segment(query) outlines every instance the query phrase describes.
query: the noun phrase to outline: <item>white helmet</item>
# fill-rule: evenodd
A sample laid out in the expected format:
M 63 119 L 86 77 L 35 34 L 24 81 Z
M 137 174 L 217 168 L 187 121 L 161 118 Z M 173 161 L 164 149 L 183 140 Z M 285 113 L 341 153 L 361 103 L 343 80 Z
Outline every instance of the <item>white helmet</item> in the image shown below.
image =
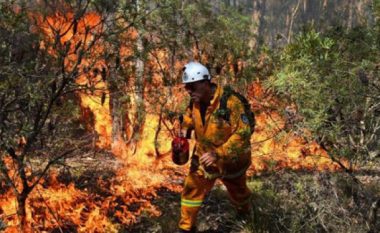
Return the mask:
M 197 62 L 188 62 L 190 63 L 186 64 L 183 70 L 182 81 L 184 84 L 189 83 L 195 82 L 203 80 L 211 80 L 211 77 L 207 68 L 201 64 Z

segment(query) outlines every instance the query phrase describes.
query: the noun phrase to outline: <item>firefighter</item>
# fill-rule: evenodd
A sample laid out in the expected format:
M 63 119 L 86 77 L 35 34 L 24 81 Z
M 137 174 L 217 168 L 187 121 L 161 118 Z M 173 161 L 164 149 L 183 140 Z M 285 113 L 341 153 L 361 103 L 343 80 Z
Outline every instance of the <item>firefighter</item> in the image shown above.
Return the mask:
M 207 68 L 201 64 L 196 62 L 191 62 L 186 64 L 183 70 L 182 80 L 186 90 L 191 97 L 190 104 L 185 113 L 181 119 L 181 125 L 184 130 L 194 130 L 196 142 L 194 151 L 191 160 L 190 171 L 184 182 L 184 187 L 181 196 L 181 216 L 179 222 L 179 232 L 195 232 L 197 214 L 203 202 L 206 195 L 211 189 L 215 183 L 216 179 L 220 179 L 227 189 L 231 202 L 236 208 L 238 214 L 245 214 L 249 212 L 250 208 L 250 199 L 251 193 L 246 184 L 246 172 L 251 163 L 250 131 L 251 129 L 243 104 L 240 99 L 234 96 L 228 97 L 227 104 L 227 109 L 219 109 L 220 101 L 223 95 L 223 88 L 211 82 L 211 77 Z M 226 110 L 228 113 L 226 117 Z

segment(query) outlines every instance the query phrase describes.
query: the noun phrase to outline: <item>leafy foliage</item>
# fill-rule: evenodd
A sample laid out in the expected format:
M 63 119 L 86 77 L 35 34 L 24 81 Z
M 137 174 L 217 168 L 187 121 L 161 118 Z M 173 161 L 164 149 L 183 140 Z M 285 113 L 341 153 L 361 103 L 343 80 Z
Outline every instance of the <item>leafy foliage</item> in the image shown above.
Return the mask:
M 285 47 L 281 53 L 276 74 L 267 81 L 267 85 L 272 88 L 279 94 L 287 97 L 289 101 L 296 103 L 299 113 L 304 119 L 297 125 L 311 130 L 314 138 L 330 149 L 331 152 L 354 159 L 360 157 L 368 159 L 373 158 L 379 154 L 379 146 L 378 142 L 380 121 L 379 110 L 379 86 L 379 45 L 376 39 L 380 35 L 378 30 L 363 26 L 347 31 L 340 27 L 332 29 L 324 34 L 319 33 L 308 27 L 295 38 L 294 42 Z
M 25 204 L 29 194 L 46 174 L 50 167 L 61 163 L 76 150 L 80 147 L 82 141 L 78 139 L 82 135 L 78 129 L 79 106 L 76 101 L 75 91 L 79 88 L 75 82 L 78 75 L 83 74 L 78 67 L 94 43 L 78 43 L 74 52 L 70 48 L 70 42 L 65 43 L 62 39 L 71 29 L 74 37 L 77 33 L 75 21 L 65 30 L 49 25 L 52 32 L 50 39 L 37 24 L 46 22 L 50 10 L 55 10 L 59 2 L 47 4 L 46 9 L 41 6 L 32 7 L 27 3 L 18 5 L 11 1 L 3 1 L 0 5 L 0 39 L 1 43 L 0 56 L 0 166 L 1 176 L 5 181 L 7 187 L 11 187 L 16 196 L 18 204 L 18 214 L 20 218 L 20 232 L 27 228 L 26 219 Z M 85 12 L 84 5 L 71 5 L 79 12 L 77 16 L 79 20 Z M 76 61 L 72 63 L 68 62 L 68 57 L 74 54 L 78 55 Z M 65 6 L 60 9 L 63 16 L 69 5 Z M 33 164 L 32 160 L 37 158 L 37 162 Z
M 248 43 L 252 35 L 249 30 L 251 21 L 249 17 L 240 13 L 235 9 L 224 4 L 214 4 L 207 1 L 203 1 L 187 2 L 175 0 L 171 0 L 164 3 L 162 8 L 151 15 L 151 21 L 147 23 L 147 31 L 158 36 L 157 46 L 168 49 L 170 55 L 179 60 L 197 60 L 205 64 L 216 74 L 220 74 L 222 69 L 229 70 L 228 65 L 232 65 L 242 60 L 246 61 L 253 51 L 249 48 Z M 230 71 L 225 73 L 230 78 L 237 75 Z M 243 77 L 248 78 L 248 75 Z
M 249 184 L 254 191 L 254 196 L 252 201 L 253 211 L 253 215 L 247 219 L 246 224 L 236 222 L 237 228 L 242 230 L 239 232 L 367 232 L 366 219 L 370 202 L 365 198 L 362 190 L 347 177 L 341 174 L 316 173 L 314 174 L 298 174 L 290 172 L 285 172 L 280 174 L 274 174 L 264 179 L 254 179 Z M 376 187 L 368 186 L 369 189 Z

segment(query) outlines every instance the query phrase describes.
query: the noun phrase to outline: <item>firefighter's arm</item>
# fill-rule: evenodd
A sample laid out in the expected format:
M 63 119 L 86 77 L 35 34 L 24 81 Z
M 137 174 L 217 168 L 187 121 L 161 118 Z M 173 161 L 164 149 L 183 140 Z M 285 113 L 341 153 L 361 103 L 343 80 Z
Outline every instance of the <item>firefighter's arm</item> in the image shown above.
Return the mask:
M 190 138 L 191 130 L 195 129 L 194 128 L 194 126 L 192 116 L 192 109 L 189 107 L 187 107 L 185 113 L 182 115 L 180 117 L 181 132 L 182 132 L 184 136 L 185 134 L 187 138 Z
M 250 135 L 251 137 L 250 129 L 250 125 L 247 117 L 244 110 L 243 104 L 235 97 L 231 97 L 228 101 L 227 106 L 230 111 L 230 122 L 232 130 L 232 134 L 231 135 L 226 142 L 219 146 L 215 148 L 215 151 L 218 159 L 231 159 L 241 154 L 250 152 Z

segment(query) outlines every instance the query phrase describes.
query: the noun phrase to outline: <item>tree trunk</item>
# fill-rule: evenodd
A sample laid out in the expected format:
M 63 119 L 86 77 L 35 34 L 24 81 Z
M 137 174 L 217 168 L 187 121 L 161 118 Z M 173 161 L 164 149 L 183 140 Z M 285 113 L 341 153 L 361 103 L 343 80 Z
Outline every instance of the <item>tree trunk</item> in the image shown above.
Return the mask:
M 258 0 L 253 2 L 253 6 L 252 19 L 253 23 L 252 30 L 251 30 L 254 37 L 253 38 L 250 42 L 250 47 L 253 48 L 257 48 L 261 45 L 259 43 L 261 36 L 262 38 L 264 20 L 265 6 L 265 1 L 261 0 Z
M 113 46 L 113 51 L 109 51 L 114 54 L 115 60 L 112 59 L 107 66 L 108 72 L 104 66 L 101 73 L 103 81 L 107 80 L 107 84 L 109 92 L 109 99 L 106 101 L 109 102 L 110 112 L 112 121 L 111 144 L 111 149 L 114 153 L 121 156 L 126 148 L 126 139 L 124 135 L 126 131 L 125 126 L 126 116 L 124 108 L 122 99 L 125 94 L 125 85 L 124 85 L 127 80 L 119 74 L 121 68 L 120 59 L 120 53 L 122 45 L 119 41 Z M 112 24 L 109 26 L 111 30 L 116 27 L 115 23 L 116 13 L 113 13 L 110 17 Z
M 326 9 L 327 7 L 327 0 L 323 0 L 323 9 Z
M 296 5 L 292 10 L 289 20 L 288 32 L 287 41 L 289 43 L 291 42 L 293 31 L 293 27 L 295 18 L 298 12 L 299 7 L 301 2 L 301 0 L 297 0 L 297 4 Z
M 25 192 L 23 192 L 17 196 L 18 205 L 18 209 L 17 212 L 20 222 L 19 228 L 20 232 L 27 233 L 33 232 L 31 230 L 31 228 L 27 221 L 26 210 L 26 202 L 28 194 Z
M 163 119 L 162 120 L 163 111 L 163 107 L 161 107 L 159 115 L 158 124 L 158 125 L 155 131 L 154 144 L 155 150 L 155 154 L 156 158 L 162 157 L 161 156 L 161 155 L 159 151 L 159 144 L 158 140 L 159 134 L 161 130 L 162 121 Z
M 353 26 L 354 11 L 355 3 L 354 4 L 353 0 L 349 0 L 347 5 L 348 11 L 347 28 L 347 30 L 350 30 Z
M 135 102 L 136 110 L 134 120 L 134 133 L 141 133 L 143 124 L 145 120 L 145 116 L 144 95 L 144 63 L 141 57 L 140 56 L 136 59 L 135 84 Z M 137 41 L 136 40 L 137 46 L 137 50 L 140 55 L 142 54 L 144 49 L 141 37 L 141 35 L 139 35 Z
M 140 33 L 138 32 L 136 43 L 136 47 L 138 55 L 135 61 L 135 69 L 134 98 L 135 102 L 134 105 L 135 109 L 133 119 L 133 132 L 132 139 L 130 142 L 135 148 L 134 152 L 136 152 L 136 148 L 139 138 L 138 136 L 142 134 L 143 127 L 145 119 L 144 93 L 144 62 L 142 56 L 144 52 L 144 48 L 142 38 Z M 138 12 L 139 10 L 139 1 L 136 1 L 136 6 Z
M 134 50 L 137 53 L 134 53 L 135 57 L 134 61 L 130 68 L 135 73 L 131 74 L 132 79 L 128 83 L 129 87 L 132 87 L 129 90 L 130 104 L 131 104 L 127 112 L 125 111 L 118 111 L 119 114 L 115 114 L 115 123 L 118 124 L 113 127 L 115 133 L 115 137 L 124 138 L 124 140 L 126 147 L 129 147 L 129 151 L 133 154 L 135 153 L 137 148 L 137 144 L 142 133 L 145 117 L 144 94 L 144 71 L 145 67 L 144 64 L 143 55 L 145 52 L 141 33 L 139 32 L 139 28 L 134 28 L 137 34 L 136 38 L 133 42 L 135 47 Z M 136 0 L 134 3 L 136 14 L 140 15 L 140 1 Z M 122 104 L 115 102 L 114 105 L 123 108 Z M 121 135 L 115 132 L 122 130 Z
M 112 136 L 111 147 L 112 151 L 116 154 L 121 155 L 126 147 L 126 141 L 124 136 L 125 134 L 125 123 L 126 114 L 124 114 L 124 107 L 121 101 L 120 101 L 123 96 L 122 93 L 122 88 L 115 86 L 118 84 L 114 81 L 109 82 L 112 83 L 109 88 L 110 92 L 110 100 L 109 98 L 110 105 L 110 109 L 112 120 L 112 133 L 111 138 Z M 116 82 L 118 80 L 116 77 L 117 74 L 112 78 L 116 78 Z
M 308 1 L 309 0 L 304 0 L 303 3 L 303 11 L 306 12 L 308 4 L 307 5 Z
M 265 28 L 267 26 L 267 22 L 265 21 L 265 17 L 267 13 L 267 8 L 266 1 L 264 0 L 262 1 L 261 2 L 261 7 L 260 5 L 261 10 L 260 21 L 258 32 L 260 37 L 258 38 L 264 38 Z

